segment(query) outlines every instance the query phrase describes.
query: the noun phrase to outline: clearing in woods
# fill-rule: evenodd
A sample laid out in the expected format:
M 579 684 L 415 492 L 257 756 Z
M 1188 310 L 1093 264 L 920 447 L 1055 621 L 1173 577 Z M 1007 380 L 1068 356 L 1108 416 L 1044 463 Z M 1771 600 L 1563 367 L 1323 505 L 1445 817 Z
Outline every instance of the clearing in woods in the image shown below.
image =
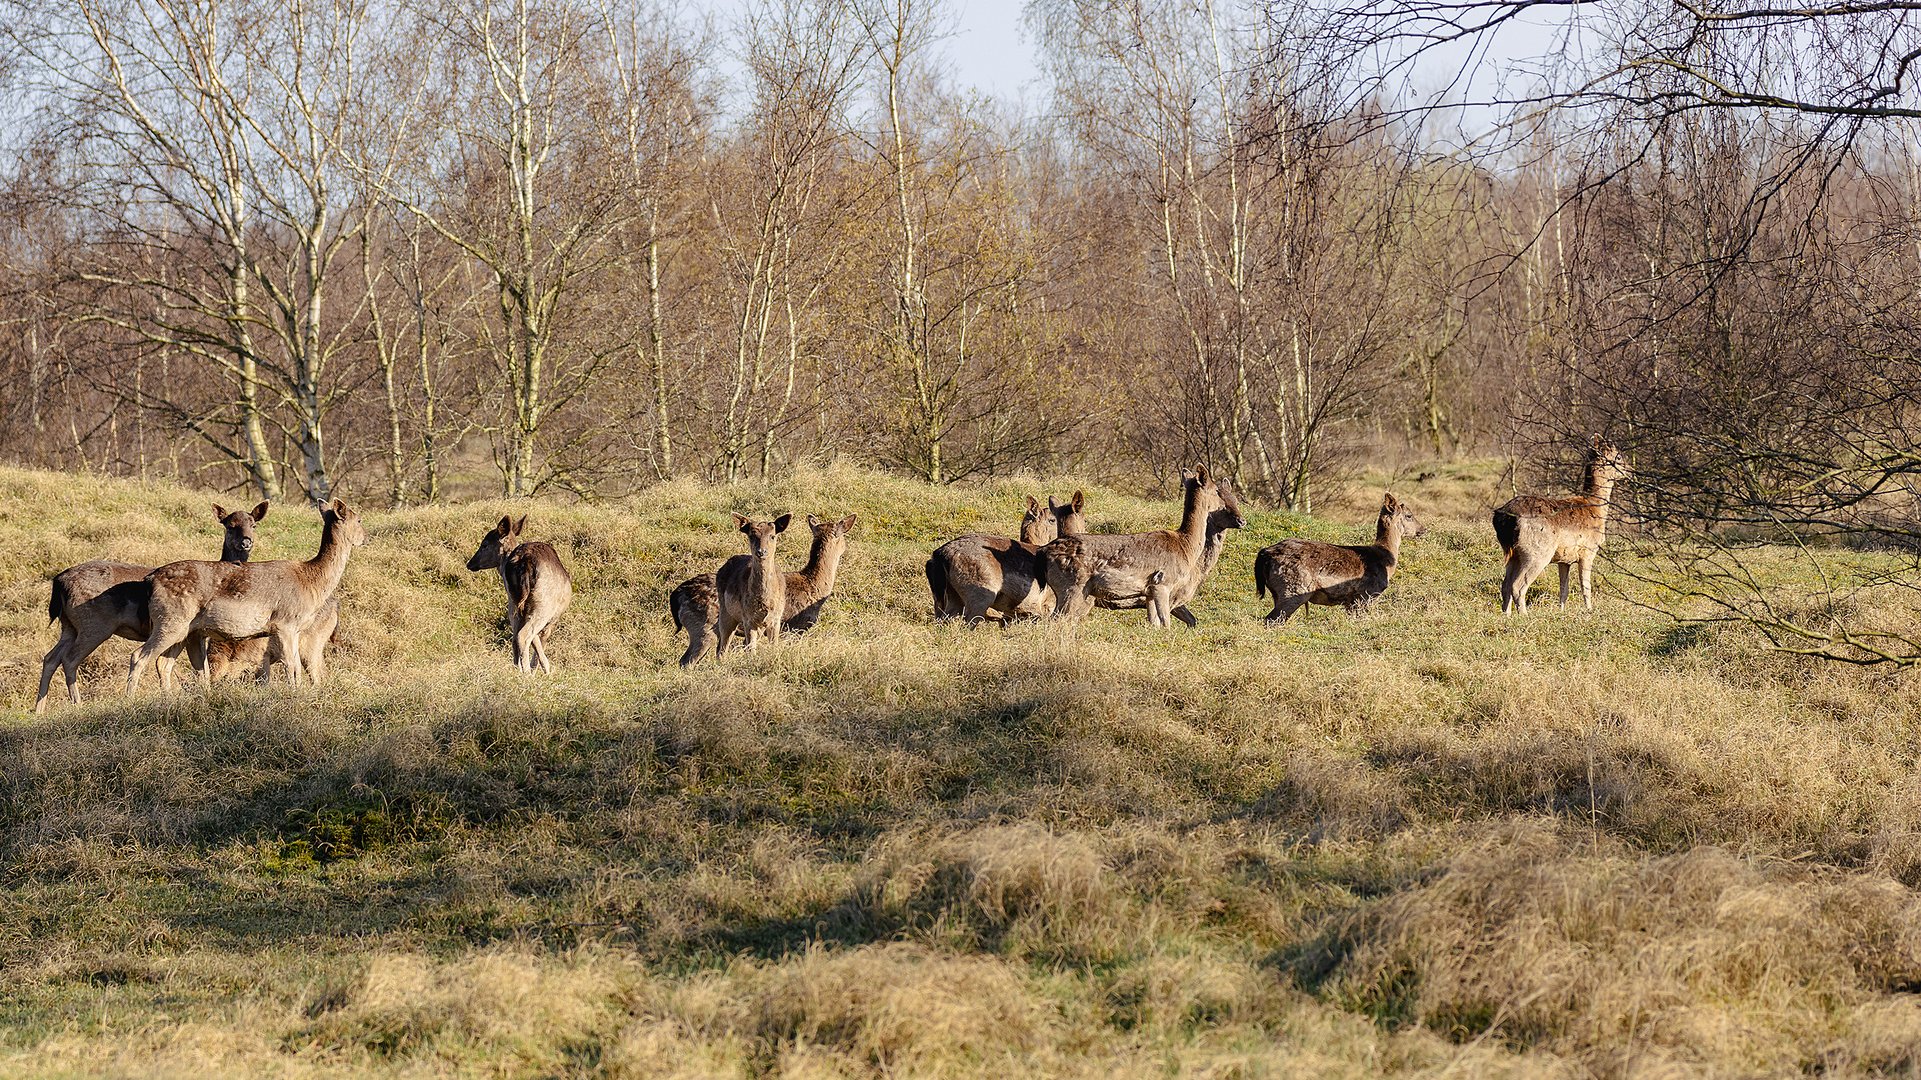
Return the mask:
M 1913 1075 L 1921 1060 L 1921 802 L 1914 679 L 1771 655 L 1735 631 L 1681 628 L 1617 595 L 1654 596 L 1604 561 L 1595 614 L 1562 613 L 1540 592 L 1528 618 L 1502 618 L 1488 508 L 1506 498 L 1489 467 L 1441 465 L 1430 479 L 1394 481 L 1425 527 L 1369 619 L 1314 608 L 1268 631 L 1249 576 L 1255 551 L 1287 535 L 1366 541 L 1386 477 L 1358 486 L 1320 519 L 1254 511 L 1193 605 L 1202 627 L 1152 631 L 1141 612 L 1097 613 L 1079 628 L 934 626 L 921 563 L 938 543 L 965 530 L 1012 531 L 1025 495 L 1070 494 L 1072 478 L 944 490 L 851 469 L 806 473 L 776 487 L 671 485 L 611 506 L 489 502 L 365 515 L 370 539 L 349 565 L 331 685 L 121 696 L 127 642 L 104 648 L 82 684 L 88 703 L 27 717 L 44 649 L 47 576 L 82 558 L 213 558 L 220 544 L 203 495 L 176 488 L 0 469 L 0 882 L 0 1074 L 792 1075 Z M 683 673 L 665 601 L 674 583 L 745 549 L 727 514 L 860 515 L 827 615 L 806 636 Z M 576 600 L 553 634 L 551 680 L 512 672 L 498 577 L 462 565 L 487 527 L 510 509 L 573 570 Z M 319 517 L 289 503 L 261 525 L 256 560 L 310 555 Z M 1168 526 L 1175 504 L 1088 490 L 1094 529 Z M 805 558 L 805 529 L 780 548 L 787 570 Z

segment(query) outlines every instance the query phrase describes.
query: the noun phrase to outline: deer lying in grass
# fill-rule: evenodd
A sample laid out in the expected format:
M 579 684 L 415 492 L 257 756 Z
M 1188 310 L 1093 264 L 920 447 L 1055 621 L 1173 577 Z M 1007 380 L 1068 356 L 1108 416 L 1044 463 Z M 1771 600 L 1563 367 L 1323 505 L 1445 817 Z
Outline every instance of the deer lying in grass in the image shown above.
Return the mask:
M 810 514 L 807 519 L 813 537 L 807 564 L 800 572 L 787 574 L 781 623 L 783 633 L 802 633 L 815 626 L 833 589 L 839 562 L 846 549 L 848 537 L 858 517 L 851 514 L 842 519 L 823 522 Z M 670 609 L 676 628 L 687 630 L 690 644 L 679 662 L 684 668 L 700 660 L 715 644 L 720 616 L 718 574 L 710 572 L 688 579 L 674 589 L 670 598 Z
M 43 671 L 34 712 L 44 713 L 54 670 L 63 666 L 69 700 L 78 705 L 77 675 L 80 665 L 105 642 L 115 636 L 143 642 L 150 632 L 145 579 L 153 567 L 107 561 L 92 561 L 63 570 L 52 579 L 49 609 L 50 620 L 61 624 L 61 637 L 43 659 Z M 229 510 L 215 503 L 212 509 L 226 531 L 220 559 L 230 563 L 245 563 L 252 553 L 256 525 L 267 515 L 269 504 L 263 501 L 251 511 Z M 164 689 L 173 689 L 173 661 L 177 652 L 163 658 L 160 673 Z
M 154 658 L 185 643 L 198 671 L 207 676 L 206 637 L 236 640 L 268 635 L 287 668 L 289 682 L 297 685 L 302 673 L 301 633 L 333 596 L 346 569 L 351 550 L 367 539 L 359 515 L 337 498 L 322 510 L 323 535 L 317 555 L 308 561 L 283 560 L 260 563 L 185 561 L 164 565 L 147 575 L 151 632 L 129 662 L 128 693 L 136 692 L 143 673 Z
M 1081 618 L 1098 603 L 1128 607 L 1145 605 L 1149 576 L 1160 570 L 1169 593 L 1191 597 L 1198 587 L 1207 540 L 1207 524 L 1211 515 L 1225 507 L 1220 489 L 1203 465 L 1183 474 L 1184 490 L 1183 515 L 1179 529 L 1134 534 L 1069 536 L 1055 540 L 1042 549 L 1045 582 L 1054 594 L 1053 616 Z
M 745 648 L 753 649 L 764 637 L 778 643 L 786 601 L 786 577 L 774 560 L 778 534 L 787 530 L 792 514 L 784 514 L 770 522 L 755 522 L 737 513 L 732 515 L 740 532 L 748 538 L 749 554 L 731 557 L 718 571 L 716 577 L 720 608 L 717 629 L 717 655 L 725 655 L 736 632 L 740 634 Z
M 1045 507 L 1029 495 L 1018 541 L 988 534 L 970 534 L 951 540 L 935 550 L 924 568 L 933 595 L 936 619 L 964 618 L 973 625 L 996 613 L 1004 620 L 1039 617 L 1050 609 L 1039 553 L 1043 546 L 1059 537 L 1085 533 L 1084 494 L 1077 490 L 1065 504 L 1050 496 Z
M 1570 570 L 1577 567 L 1585 609 L 1592 611 L 1591 571 L 1603 541 L 1614 486 L 1628 475 L 1629 467 L 1617 447 L 1597 434 L 1592 437 L 1582 493 L 1557 499 L 1530 495 L 1520 495 L 1493 511 L 1493 527 L 1506 559 L 1501 594 L 1503 613 L 1527 611 L 1527 591 L 1550 563 L 1560 567 L 1560 605 L 1567 606 Z
M 1376 542 L 1372 545 L 1344 546 L 1303 539 L 1288 539 L 1258 552 L 1254 572 L 1257 597 L 1271 592 L 1275 606 L 1265 619 L 1270 626 L 1284 622 L 1305 604 L 1345 607 L 1352 616 L 1364 613 L 1387 588 L 1396 569 L 1401 541 L 1419 535 L 1420 526 L 1413 513 L 1390 492 L 1383 499 L 1377 524 Z
M 257 683 L 268 683 L 273 664 L 281 658 L 273 651 L 271 638 L 263 636 L 236 641 L 213 639 L 207 643 L 207 659 L 209 680 L 217 681 L 253 672 Z M 326 670 L 325 651 L 334 644 L 338 630 L 339 599 L 335 595 L 316 613 L 312 621 L 300 631 L 303 668 L 315 686 L 323 682 Z
M 547 542 L 521 540 L 527 517 L 515 520 L 506 515 L 486 535 L 466 566 L 471 572 L 497 568 L 507 596 L 507 614 L 516 668 L 523 672 L 532 672 L 537 664 L 542 673 L 552 673 L 545 647 L 545 637 L 555 621 L 568 607 L 572 598 L 571 577 L 553 546 Z

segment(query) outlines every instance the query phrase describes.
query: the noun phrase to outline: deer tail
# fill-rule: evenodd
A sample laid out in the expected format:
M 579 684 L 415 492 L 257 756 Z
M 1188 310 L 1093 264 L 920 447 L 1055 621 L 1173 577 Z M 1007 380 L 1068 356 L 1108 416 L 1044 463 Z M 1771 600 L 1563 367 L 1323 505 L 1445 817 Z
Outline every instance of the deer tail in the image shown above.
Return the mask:
M 1267 579 L 1274 567 L 1274 559 L 1268 550 L 1264 549 L 1256 555 L 1253 571 L 1257 598 L 1263 598 L 1267 592 Z
M 67 606 L 69 595 L 67 585 L 62 576 L 56 576 L 52 579 L 49 609 L 49 616 L 50 622 L 58 622 Z
M 1504 550 L 1512 550 L 1519 542 L 1519 516 L 1503 508 L 1497 508 L 1492 515 L 1493 527 L 1498 540 Z
M 948 590 L 948 584 L 945 560 L 937 554 L 925 562 L 925 573 L 931 592 L 936 616 L 939 617 L 945 609 L 945 601 Z

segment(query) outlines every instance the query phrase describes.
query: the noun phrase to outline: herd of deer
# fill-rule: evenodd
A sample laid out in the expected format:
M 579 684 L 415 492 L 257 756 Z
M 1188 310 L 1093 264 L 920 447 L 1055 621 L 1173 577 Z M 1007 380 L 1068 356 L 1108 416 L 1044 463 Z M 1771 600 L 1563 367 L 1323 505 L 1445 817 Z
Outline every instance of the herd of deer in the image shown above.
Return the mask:
M 358 515 L 337 498 L 324 506 L 320 550 L 313 559 L 250 563 L 256 526 L 269 512 L 264 502 L 249 511 L 212 507 L 226 534 L 220 559 L 179 561 L 156 568 L 109 561 L 87 562 L 62 571 L 52 579 L 49 615 L 62 632 L 45 659 L 35 711 L 44 711 L 54 671 L 63 667 L 69 699 L 78 704 L 79 664 L 115 635 L 140 642 L 129 663 L 129 694 L 157 658 L 164 688 L 173 689 L 173 661 L 183 650 L 205 680 L 251 671 L 264 683 L 278 661 L 292 683 L 321 680 L 338 621 L 338 590 L 351 550 L 367 538 Z M 1183 473 L 1183 515 L 1176 529 L 1130 534 L 1090 534 L 1081 491 L 1065 502 L 1028 500 L 1018 539 L 972 533 L 935 549 L 925 568 L 937 619 L 1010 621 L 1047 616 L 1079 619 L 1095 607 L 1146 610 L 1152 625 L 1197 624 L 1187 606 L 1218 562 L 1228 530 L 1246 526 L 1235 492 L 1201 466 Z M 736 634 L 747 648 L 815 626 L 831 593 L 856 515 L 828 521 L 806 518 L 813 535 L 808 561 L 799 573 L 783 573 L 774 559 L 778 536 L 790 526 L 791 514 L 762 523 L 734 514 L 749 551 L 675 587 L 668 601 L 674 624 L 690 637 L 680 665 L 692 665 L 711 650 L 724 655 Z M 1503 612 L 1527 610 L 1527 591 L 1549 564 L 1560 569 L 1560 602 L 1567 604 L 1571 571 L 1578 570 L 1584 604 L 1592 610 L 1591 570 L 1602 543 L 1613 489 L 1628 469 L 1615 445 L 1593 437 L 1582 492 L 1563 498 L 1520 495 L 1493 511 L 1493 526 L 1506 560 L 1501 592 Z M 1278 625 L 1308 603 L 1364 612 L 1386 590 L 1396 570 L 1401 542 L 1421 531 L 1413 513 L 1390 492 L 1381 505 L 1374 544 L 1346 546 L 1292 538 L 1263 549 L 1255 558 L 1255 593 L 1274 599 L 1266 622 Z M 545 636 L 572 600 L 571 577 L 552 544 L 521 539 L 527 518 L 502 517 L 467 563 L 469 571 L 497 569 L 507 596 L 507 619 L 517 668 L 548 672 Z

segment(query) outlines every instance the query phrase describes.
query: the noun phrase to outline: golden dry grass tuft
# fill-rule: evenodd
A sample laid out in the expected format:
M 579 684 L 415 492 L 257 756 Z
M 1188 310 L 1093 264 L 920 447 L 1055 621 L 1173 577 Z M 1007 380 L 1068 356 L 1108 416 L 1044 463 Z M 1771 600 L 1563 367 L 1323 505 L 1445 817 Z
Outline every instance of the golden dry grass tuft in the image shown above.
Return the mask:
M 1385 477 L 1309 518 L 1255 511 L 1194 606 L 1202 627 L 1155 633 L 1138 613 L 1101 613 L 1080 627 L 931 625 L 921 561 L 940 540 L 971 528 L 1012 529 L 1020 499 L 1082 485 L 1026 478 L 949 490 L 841 467 L 725 489 L 674 483 L 614 505 L 486 502 L 367 515 L 370 538 L 349 567 L 335 677 L 325 689 L 237 686 L 124 699 L 125 642 L 88 666 L 85 705 L 32 718 L 50 573 L 86 556 L 155 561 L 215 552 L 210 496 L 178 488 L 0 469 L 0 704 L 15 711 L 0 731 L 0 1067 L 5 1075 L 785 1076 L 1911 1076 L 1921 1073 L 1921 702 L 1913 678 L 1780 657 L 1735 631 L 1678 626 L 1652 610 L 1654 563 L 1607 569 L 1599 611 L 1502 620 L 1485 508 L 1502 500 L 1494 469 L 1469 462 Z M 664 602 L 673 584 L 736 551 L 726 512 L 861 515 L 834 600 L 816 631 L 686 673 Z M 1391 483 L 1428 526 L 1373 616 L 1312 609 L 1269 631 L 1249 585 L 1253 552 L 1285 535 L 1364 540 L 1382 485 Z M 510 671 L 497 578 L 463 569 L 483 531 L 510 509 L 558 547 L 576 574 L 576 605 L 553 636 L 554 679 L 522 679 Z M 1175 516 L 1170 493 L 1088 491 L 1097 528 L 1156 528 Z M 283 505 L 261 527 L 259 557 L 306 557 L 318 543 L 318 517 Z M 1875 596 L 1877 618 L 1914 619 L 1900 596 Z

